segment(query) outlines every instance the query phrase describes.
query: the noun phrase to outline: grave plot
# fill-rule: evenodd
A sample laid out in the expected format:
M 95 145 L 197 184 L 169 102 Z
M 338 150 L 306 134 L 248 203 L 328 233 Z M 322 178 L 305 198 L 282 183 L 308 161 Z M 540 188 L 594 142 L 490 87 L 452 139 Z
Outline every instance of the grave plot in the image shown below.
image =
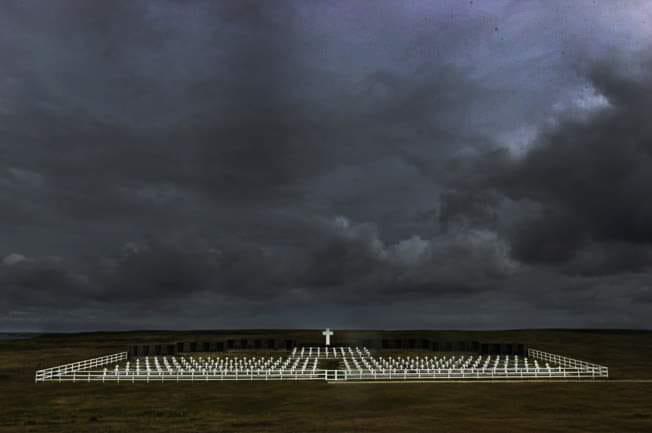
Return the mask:
M 521 358 L 516 355 L 497 355 L 493 356 L 472 354 L 450 355 L 430 355 L 405 354 L 399 355 L 365 356 L 354 357 L 345 362 L 348 377 L 365 380 L 376 379 L 398 380 L 419 379 L 492 379 L 509 378 L 568 377 L 569 372 L 558 365 L 537 359 Z
M 184 354 L 173 356 L 147 356 L 128 359 L 126 351 L 120 353 L 37 371 L 35 377 L 35 382 L 140 382 L 231 381 L 324 380 L 328 381 L 367 380 L 483 380 L 517 379 L 530 380 L 544 379 L 567 380 L 588 380 L 608 377 L 607 367 L 533 349 L 528 350 L 528 358 L 515 355 L 483 355 L 471 353 L 450 353 L 398 352 L 373 353 L 365 347 L 302 347 L 283 354 L 269 354 L 259 353 Z

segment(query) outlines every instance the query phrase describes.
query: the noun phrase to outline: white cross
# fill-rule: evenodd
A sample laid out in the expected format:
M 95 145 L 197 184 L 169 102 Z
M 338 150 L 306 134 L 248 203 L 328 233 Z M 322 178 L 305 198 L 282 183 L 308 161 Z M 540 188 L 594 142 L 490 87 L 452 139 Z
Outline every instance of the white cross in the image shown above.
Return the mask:
M 324 335 L 326 339 L 325 344 L 326 346 L 330 346 L 330 337 L 334 335 L 334 332 L 332 331 L 328 328 L 326 328 L 322 333 L 322 335 Z

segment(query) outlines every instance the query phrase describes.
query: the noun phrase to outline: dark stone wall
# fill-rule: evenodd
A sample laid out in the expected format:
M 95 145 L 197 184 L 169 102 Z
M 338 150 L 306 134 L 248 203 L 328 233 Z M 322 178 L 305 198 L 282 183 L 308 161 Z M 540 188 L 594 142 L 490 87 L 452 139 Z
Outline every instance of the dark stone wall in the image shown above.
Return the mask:
M 128 354 L 130 357 L 143 356 L 158 356 L 173 355 L 178 353 L 176 345 L 173 343 L 151 343 L 147 344 L 143 344 L 131 345 L 128 348 Z
M 249 350 L 261 351 L 276 350 L 291 350 L 295 347 L 322 346 L 323 341 L 298 341 L 294 339 L 240 337 L 242 338 L 202 339 L 190 341 L 166 342 L 158 342 L 143 344 L 133 344 L 128 346 L 128 353 L 130 357 L 143 356 L 154 356 L 173 355 L 179 353 L 214 352 Z M 408 351 L 412 350 L 442 352 L 465 352 L 489 355 L 512 355 L 527 356 L 527 345 L 521 343 L 503 342 L 458 341 L 406 338 L 382 338 L 368 339 L 358 341 L 336 342 L 332 346 L 365 346 L 371 349 L 376 349 L 400 351 Z
M 292 350 L 292 348 L 302 346 L 294 339 L 274 339 L 250 338 L 228 339 L 203 339 L 195 341 L 185 341 L 158 343 L 134 344 L 128 346 L 128 354 L 130 357 L 145 356 L 154 356 L 173 355 L 179 353 L 216 352 L 247 350 L 263 351 L 274 350 Z M 318 345 L 318 343 L 314 343 L 311 345 Z

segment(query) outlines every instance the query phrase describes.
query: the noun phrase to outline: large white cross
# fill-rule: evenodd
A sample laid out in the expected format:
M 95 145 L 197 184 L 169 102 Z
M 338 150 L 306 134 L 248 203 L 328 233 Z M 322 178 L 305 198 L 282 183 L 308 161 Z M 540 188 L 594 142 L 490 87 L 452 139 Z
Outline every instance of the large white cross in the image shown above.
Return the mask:
M 330 346 L 330 337 L 334 335 L 334 332 L 332 331 L 328 328 L 326 328 L 322 333 L 325 337 L 326 338 L 325 343 L 326 346 Z

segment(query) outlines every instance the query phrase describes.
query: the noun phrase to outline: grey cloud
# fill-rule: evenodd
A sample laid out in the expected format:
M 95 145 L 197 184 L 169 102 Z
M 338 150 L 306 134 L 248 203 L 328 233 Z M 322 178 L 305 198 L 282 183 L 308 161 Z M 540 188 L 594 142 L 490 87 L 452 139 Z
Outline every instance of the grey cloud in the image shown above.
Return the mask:
M 46 307 L 53 305 L 63 305 L 67 303 L 74 305 L 81 299 L 93 297 L 93 291 L 85 275 L 77 272 L 71 268 L 60 258 L 24 258 L 17 260 L 18 255 L 15 253 L 6 257 L 0 267 L 0 285 L 3 289 L 3 308 L 23 308 Z
M 652 247 L 647 245 L 612 242 L 606 243 L 593 243 L 588 245 L 581 249 L 577 250 L 573 258 L 569 260 L 564 268 L 564 272 L 571 275 L 597 276 L 604 275 L 610 275 L 626 273 L 648 273 L 652 268 Z
M 524 262 L 557 265 L 575 261 L 567 268 L 582 273 L 600 272 L 604 273 L 645 269 L 647 255 L 640 252 L 651 240 L 649 195 L 652 169 L 650 127 L 645 115 L 649 108 L 650 81 L 646 76 L 636 72 L 638 67 L 600 61 L 586 68 L 587 81 L 607 103 L 583 116 L 570 111 L 559 112 L 556 120 L 544 127 L 524 156 L 511 154 L 507 149 L 493 150 L 462 160 L 460 174 L 448 179 L 449 190 L 441 197 L 439 218 L 443 228 L 450 221 L 460 223 L 472 221 L 474 226 L 496 227 L 509 241 L 513 258 Z M 601 270 L 590 271 L 587 259 L 575 257 L 583 250 L 588 251 L 595 245 L 612 249 Z M 504 214 L 505 197 L 511 201 L 511 217 Z M 638 66 L 642 68 L 650 62 L 644 57 Z M 505 216 L 510 222 L 505 225 Z
M 588 242 L 583 221 L 574 216 L 555 209 L 544 211 L 541 215 L 519 222 L 511 230 L 510 240 L 512 254 L 516 259 L 528 263 L 565 263 L 573 256 L 575 252 Z
M 645 115 L 650 111 L 649 32 L 638 17 L 650 7 L 645 3 L 548 5 L 468 2 L 283 2 L 121 1 L 99 4 L 70 0 L 47 5 L 31 1 L 9 1 L 0 6 L 0 56 L 5 66 L 0 74 L 0 257 L 8 258 L 0 268 L 0 326 L 81 328 L 90 320 L 111 328 L 113 316 L 132 326 L 157 326 L 174 316 L 178 326 L 261 323 L 310 326 L 313 319 L 360 324 L 359 313 L 388 318 L 390 304 L 398 305 L 392 324 L 460 323 L 476 310 L 478 327 L 527 322 L 529 315 L 536 324 L 650 324 L 644 313 L 652 234 L 649 194 L 652 131 Z
M 557 127 L 545 132 L 522 161 L 517 161 L 502 179 L 502 189 L 513 198 L 528 198 L 540 202 L 556 216 L 544 217 L 536 224 L 531 225 L 531 241 L 524 241 L 535 249 L 535 243 L 540 243 L 542 239 L 537 232 L 555 242 L 565 242 L 553 255 L 563 260 L 568 258 L 583 245 L 580 239 L 589 237 L 598 241 L 649 244 L 652 240 L 652 210 L 647 199 L 652 181 L 652 134 L 645 113 L 650 109 L 650 80 L 630 78 L 618 71 L 615 65 L 597 64 L 591 71 L 590 77 L 594 85 L 609 101 L 610 107 L 595 114 L 586 122 L 572 120 L 564 121 Z
M 67 292 L 66 302 L 71 298 L 92 300 L 96 302 L 157 303 L 175 299 L 180 301 L 195 294 L 210 293 L 228 298 L 257 301 L 288 298 L 301 291 L 307 299 L 357 304 L 366 298 L 393 297 L 399 292 L 413 297 L 452 296 L 463 296 L 470 292 L 496 289 L 496 284 L 510 273 L 513 266 L 494 233 L 481 233 L 427 240 L 415 236 L 390 245 L 385 245 L 373 224 L 355 224 L 340 216 L 332 222 L 326 222 L 314 233 L 314 241 L 302 247 L 284 248 L 266 248 L 255 245 L 225 243 L 209 248 L 197 248 L 191 244 L 175 243 L 151 238 L 144 242 L 129 242 L 118 255 L 87 259 L 79 263 L 21 260 L 14 254 L 6 257 L 0 270 L 3 282 L 12 288 L 12 293 L 22 295 L 13 301 L 25 307 L 51 287 Z

